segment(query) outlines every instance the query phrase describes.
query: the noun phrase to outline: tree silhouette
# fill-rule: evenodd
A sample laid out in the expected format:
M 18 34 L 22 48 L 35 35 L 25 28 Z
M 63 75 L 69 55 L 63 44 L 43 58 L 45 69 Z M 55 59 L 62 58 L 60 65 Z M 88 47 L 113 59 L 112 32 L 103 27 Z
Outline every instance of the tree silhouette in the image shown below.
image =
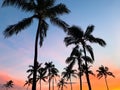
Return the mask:
M 71 77 L 75 77 L 76 79 L 77 70 L 73 69 L 72 68 L 71 66 L 67 66 L 67 67 L 63 69 L 66 70 L 62 72 L 63 79 L 64 78 L 66 78 L 68 82 L 68 80 L 70 80 L 71 90 L 72 90 L 72 82 Z
M 28 68 L 27 73 L 29 73 L 28 78 L 33 78 L 30 76 L 33 76 L 34 72 L 34 66 L 33 65 L 29 65 L 29 70 Z M 39 64 L 39 62 L 37 62 L 37 71 L 36 78 L 38 75 L 38 71 L 41 67 L 42 63 Z
M 7 81 L 3 86 L 7 89 L 5 90 L 8 90 L 8 88 L 13 88 L 14 84 L 15 83 L 11 80 Z
M 108 67 L 101 65 L 98 70 L 95 70 L 98 72 L 97 76 L 99 79 L 103 77 L 104 77 L 107 89 L 108 90 L 109 90 L 108 84 L 107 81 L 107 76 L 110 76 L 115 77 L 112 72 L 110 72 Z
M 93 25 L 89 25 L 91 26 L 88 26 L 85 32 L 80 28 L 76 26 L 71 26 L 73 27 L 68 28 L 68 34 L 67 38 L 66 36 L 64 40 L 67 46 L 71 44 L 80 45 L 82 46 L 85 58 L 83 59 L 85 59 L 85 63 L 86 67 L 88 67 L 87 58 L 87 50 L 89 52 L 93 60 L 94 60 L 94 55 L 92 49 L 93 48 L 89 45 L 88 44 L 87 42 L 92 43 L 97 43 L 102 46 L 105 46 L 106 45 L 105 41 L 99 38 L 94 37 L 92 34 L 93 30 L 94 30 L 94 26 Z M 91 87 L 91 83 L 90 82 L 88 70 L 87 69 L 89 68 L 86 68 L 86 72 L 85 73 L 89 89 L 89 90 L 93 89 Z
M 42 46 L 44 38 L 46 37 L 47 32 L 49 24 L 47 22 L 48 19 L 50 19 L 50 22 L 63 28 L 64 28 L 64 30 L 66 30 L 65 28 L 68 26 L 65 22 L 58 18 L 59 15 L 62 15 L 70 12 L 67 7 L 63 4 L 62 3 L 55 5 L 55 1 L 57 0 L 3 0 L 2 6 L 13 6 L 25 12 L 29 12 L 34 15 L 29 16 L 31 17 L 25 18 L 19 22 L 15 24 L 9 26 L 5 29 L 4 34 L 5 37 L 9 37 L 13 35 L 13 34 L 17 34 L 23 30 L 25 29 L 32 24 L 33 20 L 33 19 L 37 19 L 38 21 L 38 25 L 36 33 L 35 42 L 34 60 L 34 68 L 33 79 L 32 90 L 36 90 L 36 81 L 37 65 L 38 49 L 38 42 L 39 40 L 40 46 Z
M 52 87 L 53 89 L 51 90 L 54 90 L 54 81 L 56 81 L 56 77 L 60 77 L 58 73 L 59 73 L 59 71 L 55 66 L 54 64 L 54 67 L 51 68 L 50 81 L 52 80 Z
M 40 86 L 40 90 L 41 90 L 41 81 L 44 80 L 42 81 L 46 82 L 46 77 L 47 79 L 45 68 L 41 67 L 38 69 L 37 82 L 39 79 Z
M 61 90 L 63 90 L 65 86 L 67 88 L 66 84 L 69 84 L 64 80 L 66 79 L 62 78 L 61 79 L 58 83 L 57 85 L 58 89 L 59 90 L 61 87 Z
M 28 78 L 28 80 L 26 80 L 24 86 L 28 85 L 27 86 L 27 90 L 28 90 L 29 86 L 32 85 L 32 81 L 33 79 L 32 78 Z
M 54 64 L 52 63 L 54 62 L 46 62 L 45 65 L 45 69 L 48 73 L 47 77 L 48 75 L 49 88 L 49 90 L 50 90 L 51 85 L 51 81 L 53 73 L 52 72 L 54 68 L 56 74 L 57 72 L 58 74 L 58 70 L 56 69 Z
M 66 63 L 69 64 L 69 65 L 72 69 L 74 65 L 75 66 L 76 61 L 78 65 L 78 71 L 79 71 L 78 75 L 80 83 L 79 87 L 80 85 L 80 90 L 82 90 L 82 79 L 83 71 L 82 66 L 81 66 L 83 62 L 82 56 L 82 52 L 83 51 L 79 50 L 79 46 L 77 44 L 73 49 L 71 53 L 70 58 L 69 56 L 66 60 Z

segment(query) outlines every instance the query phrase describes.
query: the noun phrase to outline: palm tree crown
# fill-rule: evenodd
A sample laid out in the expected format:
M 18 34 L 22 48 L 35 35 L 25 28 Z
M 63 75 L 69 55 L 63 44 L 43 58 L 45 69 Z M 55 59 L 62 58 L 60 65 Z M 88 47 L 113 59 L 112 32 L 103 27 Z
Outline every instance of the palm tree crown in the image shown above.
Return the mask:
M 107 77 L 108 75 L 114 77 L 115 77 L 112 72 L 110 72 L 108 67 L 101 65 L 98 70 L 95 70 L 98 72 L 97 76 L 99 79 L 103 77 L 104 77 L 107 89 L 108 90 L 109 90 L 108 84 L 107 81 Z
M 95 70 L 98 72 L 97 76 L 99 79 L 103 77 L 104 75 L 106 79 L 108 75 L 114 77 L 115 77 L 112 72 L 110 72 L 108 67 L 101 65 L 98 70 Z

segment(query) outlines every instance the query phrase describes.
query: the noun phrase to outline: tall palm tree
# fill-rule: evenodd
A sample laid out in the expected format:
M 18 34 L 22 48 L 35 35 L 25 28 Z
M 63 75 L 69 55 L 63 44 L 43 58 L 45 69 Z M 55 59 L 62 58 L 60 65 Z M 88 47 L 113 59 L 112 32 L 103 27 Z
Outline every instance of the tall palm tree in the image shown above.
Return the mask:
M 28 90 L 29 86 L 32 85 L 32 78 L 28 78 L 28 80 L 26 80 L 24 86 L 28 85 L 27 86 L 27 90 Z
M 54 69 L 54 65 L 53 62 L 46 62 L 45 65 L 45 69 L 48 73 L 47 77 L 48 76 L 49 88 L 49 90 L 50 90 L 51 84 L 51 80 L 50 75 L 51 77 L 51 71 L 53 67 Z
M 3 86 L 7 89 L 5 90 L 8 90 L 8 88 L 13 88 L 14 84 L 15 83 L 11 80 L 7 81 Z
M 44 38 L 46 37 L 47 32 L 49 24 L 47 22 L 48 19 L 50 19 L 50 22 L 63 28 L 64 28 L 64 31 L 67 29 L 65 29 L 68 25 L 65 22 L 58 18 L 60 17 L 57 16 L 69 13 L 70 11 L 65 5 L 61 3 L 56 5 L 55 6 L 55 1 L 57 0 L 3 0 L 2 6 L 13 6 L 19 9 L 20 9 L 25 12 L 31 12 L 32 15 L 30 16 L 31 17 L 25 18 L 19 22 L 15 24 L 9 26 L 5 29 L 4 34 L 5 37 L 9 37 L 13 35 L 13 34 L 17 34 L 21 31 L 25 29 L 32 24 L 33 20 L 33 19 L 37 19 L 38 21 L 38 25 L 36 33 L 35 43 L 34 60 L 34 66 L 33 81 L 32 90 L 36 90 L 36 79 L 37 65 L 38 49 L 38 41 L 40 41 L 40 46 L 42 46 Z
M 67 66 L 67 67 L 63 69 L 66 70 L 62 72 L 63 79 L 64 78 L 66 78 L 68 82 L 69 79 L 70 81 L 71 90 L 72 90 L 72 82 L 71 78 L 74 77 L 76 78 L 77 72 L 77 70 L 71 68 L 71 66 Z
M 95 70 L 98 72 L 97 76 L 99 79 L 103 77 L 104 77 L 107 89 L 108 90 L 109 90 L 108 84 L 107 81 L 107 76 L 110 76 L 115 77 L 112 72 L 110 72 L 108 67 L 101 65 L 98 70 Z
M 102 46 L 105 46 L 106 44 L 104 40 L 99 38 L 94 37 L 92 34 L 93 30 L 94 30 L 94 26 L 93 25 L 89 25 L 91 26 L 88 26 L 85 32 L 80 28 L 76 26 L 71 26 L 73 27 L 68 28 L 68 34 L 67 38 L 66 36 L 64 40 L 67 46 L 71 44 L 80 45 L 82 46 L 85 58 L 83 59 L 85 59 L 85 63 L 86 67 L 87 67 L 88 67 L 87 58 L 87 50 L 89 52 L 93 60 L 94 60 L 94 55 L 92 49 L 93 48 L 89 45 L 88 44 L 87 42 L 92 43 L 97 43 Z M 89 89 L 90 90 L 91 90 L 91 85 L 88 72 L 87 68 L 86 69 L 86 73 L 85 73 Z
M 79 50 L 79 45 L 76 45 L 73 49 L 70 55 L 71 56 L 66 59 L 66 63 L 69 64 L 69 65 L 72 69 L 74 65 L 75 66 L 76 61 L 78 65 L 78 69 L 79 73 L 78 75 L 79 79 L 80 83 L 79 81 L 80 85 L 79 83 L 80 89 L 81 90 L 82 90 L 82 79 L 83 71 L 81 66 L 83 62 L 82 56 L 82 52 L 83 51 Z
M 37 82 L 39 79 L 40 86 L 40 90 L 41 90 L 41 81 L 44 80 L 42 81 L 46 82 L 46 78 L 47 78 L 45 69 L 42 67 L 38 69 Z
M 57 85 L 58 89 L 59 90 L 61 87 L 61 90 L 63 90 L 65 86 L 67 88 L 66 84 L 69 84 L 64 80 L 66 79 L 62 78 L 61 79 L 58 83 Z

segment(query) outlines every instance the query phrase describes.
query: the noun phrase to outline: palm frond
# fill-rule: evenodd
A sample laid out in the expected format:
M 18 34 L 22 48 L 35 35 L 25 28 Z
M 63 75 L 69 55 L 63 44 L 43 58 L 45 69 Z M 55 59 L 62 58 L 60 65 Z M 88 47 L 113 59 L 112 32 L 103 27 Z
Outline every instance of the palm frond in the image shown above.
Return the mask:
M 98 79 L 102 78 L 103 76 L 104 75 L 97 74 Z
M 75 64 L 75 60 L 72 60 L 71 63 L 70 62 L 68 66 L 71 70 Z
M 75 57 L 68 57 L 65 62 L 67 63 L 71 63 L 74 59 L 75 61 Z
M 115 74 L 114 76 L 112 72 L 107 72 L 108 75 L 114 77 L 115 77 Z
M 38 28 L 39 30 L 40 42 L 39 41 L 40 46 L 42 46 L 45 36 L 46 38 L 48 28 L 49 26 L 43 19 L 40 23 L 39 21 L 39 26 L 37 26 L 41 28 Z
M 89 35 L 93 32 L 94 28 L 94 25 L 89 25 L 91 26 L 88 26 L 85 32 L 84 37 L 88 36 Z
M 4 0 L 2 5 L 3 7 L 6 6 L 14 6 L 24 11 L 31 11 L 29 12 L 34 11 L 34 7 L 35 7 L 33 3 L 32 4 L 30 0 Z
M 65 37 L 64 40 L 66 46 L 68 46 L 72 44 L 78 44 L 79 43 L 78 40 L 73 37 L 67 36 L 69 37 Z
M 90 54 L 93 60 L 94 60 L 94 55 L 92 47 L 90 45 L 86 45 L 86 48 L 87 50 Z
M 96 39 L 96 43 L 97 43 L 102 46 L 105 46 L 106 44 L 106 43 L 103 39 L 97 38 Z
M 52 23 L 60 27 L 66 32 L 68 27 L 70 26 L 67 24 L 67 23 L 60 19 L 56 17 L 57 18 L 52 18 L 54 17 L 50 18 L 51 23 Z
M 21 4 L 26 2 L 26 0 L 3 0 L 2 6 L 11 6 L 9 5 L 14 6 L 21 6 Z
M 16 35 L 21 31 L 31 25 L 32 21 L 33 21 L 33 17 L 28 17 L 30 18 L 26 18 L 16 24 L 8 26 L 4 31 L 3 33 L 5 37 L 9 37 L 13 35 L 13 34 L 17 34 Z
M 77 39 L 79 38 L 80 40 L 82 38 L 84 33 L 80 27 L 76 26 L 71 26 L 73 27 L 68 28 L 68 35 L 72 36 Z
M 47 12 L 47 16 L 54 16 L 55 17 L 60 14 L 61 15 L 65 13 L 69 13 L 71 11 L 63 4 L 59 4 L 51 8 L 49 8 Z
M 83 56 L 81 57 L 89 63 L 93 63 L 94 60 L 92 59 L 88 56 Z
M 70 57 L 75 56 L 79 57 L 78 56 L 82 54 L 79 52 L 79 46 L 77 44 L 73 49 L 70 55 Z
M 48 8 L 52 6 L 54 6 L 54 4 L 56 0 L 46 0 L 45 2 L 45 6 Z

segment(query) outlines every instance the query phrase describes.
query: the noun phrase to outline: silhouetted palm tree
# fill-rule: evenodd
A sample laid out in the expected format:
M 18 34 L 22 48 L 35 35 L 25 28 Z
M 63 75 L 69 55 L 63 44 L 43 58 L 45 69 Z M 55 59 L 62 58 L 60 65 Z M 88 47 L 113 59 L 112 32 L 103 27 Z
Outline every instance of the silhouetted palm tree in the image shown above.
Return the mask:
M 28 78 L 33 78 L 30 76 L 33 76 L 34 72 L 34 66 L 33 65 L 29 65 L 30 70 L 29 68 L 27 71 L 28 74 L 29 72 Z M 39 64 L 37 61 L 37 71 L 36 76 L 38 76 L 38 72 L 39 68 L 41 68 L 42 63 Z
M 37 81 L 39 80 L 40 86 L 40 90 L 41 90 L 41 81 L 44 80 L 42 81 L 46 82 L 46 78 L 47 78 L 45 69 L 42 67 L 41 66 L 38 70 Z
M 25 12 L 31 12 L 33 15 L 27 18 L 25 18 L 21 21 L 16 24 L 8 26 L 5 30 L 4 33 L 5 37 L 9 37 L 13 35 L 13 34 L 17 34 L 24 29 L 31 25 L 33 21 L 33 19 L 37 19 L 38 21 L 38 27 L 36 33 L 35 43 L 34 60 L 34 68 L 33 81 L 32 90 L 36 90 L 36 81 L 37 65 L 38 49 L 38 41 L 40 41 L 40 46 L 42 46 L 43 41 L 46 36 L 49 24 L 48 25 L 47 21 L 49 18 L 51 23 L 52 21 L 52 23 L 61 27 L 65 29 L 68 25 L 65 22 L 58 18 L 59 15 L 63 15 L 64 14 L 69 13 L 69 11 L 65 5 L 61 3 L 56 5 L 55 6 L 55 1 L 57 0 L 3 0 L 2 6 L 13 6 L 19 9 L 20 9 Z
M 51 84 L 51 80 L 50 75 L 51 77 L 51 71 L 53 67 L 54 69 L 54 65 L 53 62 L 46 62 L 45 65 L 45 69 L 48 73 L 47 77 L 48 76 L 49 88 L 49 90 L 50 90 Z
M 67 67 L 63 69 L 66 70 L 62 72 L 63 79 L 64 78 L 66 78 L 68 82 L 69 79 L 70 81 L 71 90 L 72 90 L 72 79 L 70 78 L 75 77 L 76 79 L 77 72 L 78 71 L 74 69 L 73 70 L 71 66 L 67 66 Z
M 101 65 L 98 70 L 95 70 L 98 72 L 97 76 L 99 79 L 103 77 L 104 77 L 107 89 L 108 90 L 109 90 L 108 84 L 107 81 L 107 76 L 110 76 L 115 77 L 112 72 L 110 72 L 108 67 Z
M 32 85 L 32 81 L 33 79 L 32 78 L 28 78 L 28 80 L 26 80 L 24 86 L 28 85 L 27 86 L 27 90 L 28 90 L 29 86 Z
M 76 61 L 78 65 L 78 72 L 79 70 L 78 76 L 80 81 L 80 85 L 78 86 L 80 86 L 80 90 L 82 90 L 82 80 L 83 70 L 81 66 L 83 62 L 82 56 L 82 52 L 83 51 L 79 50 L 79 46 L 77 44 L 73 49 L 71 53 L 70 58 L 69 56 L 66 60 L 66 63 L 69 64 L 69 65 L 72 69 L 74 65 L 75 66 Z
M 61 79 L 58 83 L 57 85 L 58 89 L 59 90 L 61 87 L 61 90 L 63 90 L 65 86 L 67 88 L 66 84 L 69 84 L 64 80 L 66 79 L 62 78 Z
M 64 40 L 67 46 L 71 44 L 82 45 L 85 58 L 85 62 L 86 68 L 87 66 L 88 68 L 87 57 L 86 59 L 87 55 L 86 52 L 88 51 L 90 54 L 93 60 L 94 60 L 94 55 L 92 49 L 93 48 L 89 45 L 88 44 L 87 42 L 93 43 L 97 43 L 102 46 L 105 46 L 106 45 L 105 41 L 99 38 L 94 37 L 92 34 L 93 30 L 94 30 L 94 26 L 92 25 L 90 26 L 88 26 L 85 32 L 80 28 L 76 26 L 71 26 L 73 27 L 68 28 L 68 35 Z M 85 73 L 89 89 L 90 90 L 91 90 L 91 86 L 88 72 L 87 68 L 86 69 L 86 73 Z
M 7 89 L 5 90 L 8 90 L 8 88 L 13 88 L 14 84 L 15 83 L 11 80 L 7 81 L 3 86 Z
M 52 68 L 51 68 L 50 81 L 52 80 L 52 87 L 53 89 L 51 90 L 54 90 L 54 81 L 56 81 L 56 77 L 59 77 L 59 73 L 58 75 L 59 71 L 55 66 Z

